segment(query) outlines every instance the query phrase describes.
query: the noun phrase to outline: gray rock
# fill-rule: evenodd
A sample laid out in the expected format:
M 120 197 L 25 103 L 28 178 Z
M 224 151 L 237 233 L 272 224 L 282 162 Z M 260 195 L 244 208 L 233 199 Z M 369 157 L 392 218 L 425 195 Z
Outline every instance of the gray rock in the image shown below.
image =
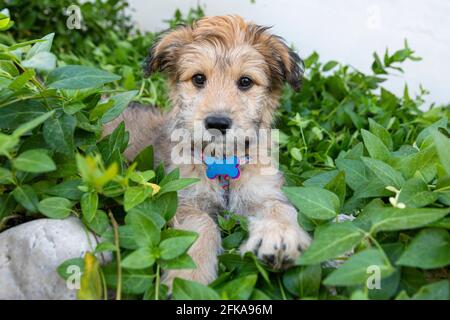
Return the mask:
M 60 277 L 56 270 L 61 263 L 70 258 L 83 257 L 87 251 L 93 251 L 98 242 L 92 233 L 88 232 L 79 219 L 73 217 L 62 220 L 50 219 L 39 219 L 22 224 L 0 233 L 0 299 L 76 299 L 76 290 L 68 287 L 65 280 Z M 110 260 L 112 256 L 108 255 L 105 260 Z

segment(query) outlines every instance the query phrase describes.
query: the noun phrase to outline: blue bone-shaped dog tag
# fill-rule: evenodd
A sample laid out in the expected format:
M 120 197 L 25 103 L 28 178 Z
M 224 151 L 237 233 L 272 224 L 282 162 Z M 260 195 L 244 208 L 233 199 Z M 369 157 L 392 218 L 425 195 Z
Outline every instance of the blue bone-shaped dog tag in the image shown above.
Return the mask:
M 209 179 L 213 179 L 220 175 L 227 176 L 232 179 L 236 179 L 240 176 L 239 161 L 238 157 L 234 156 L 220 159 L 221 158 L 211 157 L 207 156 L 209 157 L 205 157 L 204 161 L 207 166 L 206 171 L 206 175 Z

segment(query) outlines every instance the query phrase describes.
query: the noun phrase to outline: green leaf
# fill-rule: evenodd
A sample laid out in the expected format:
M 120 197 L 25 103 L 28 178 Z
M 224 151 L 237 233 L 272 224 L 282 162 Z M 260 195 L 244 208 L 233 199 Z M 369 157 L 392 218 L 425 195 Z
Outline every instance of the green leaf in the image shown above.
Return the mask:
M 197 178 L 181 178 L 174 180 L 170 181 L 163 185 L 161 185 L 161 190 L 159 191 L 159 195 L 165 194 L 165 193 L 177 191 L 185 188 L 201 180 Z
M 389 165 L 379 160 L 368 158 L 366 157 L 362 157 L 362 161 L 367 167 L 370 170 L 387 186 L 393 186 L 399 189 L 404 182 L 404 179 L 401 174 Z
M 384 68 L 383 63 L 382 63 L 380 58 L 377 53 L 375 53 L 373 54 L 374 60 L 372 64 L 372 71 L 376 74 L 387 74 L 387 73 Z
M 448 121 L 447 117 L 442 117 L 442 118 L 435 122 L 431 125 L 422 130 L 419 134 L 416 139 L 416 142 L 418 146 L 422 147 L 423 142 L 436 131 L 439 127 L 446 128 L 447 128 Z
M 161 268 L 165 270 L 182 269 L 195 269 L 198 267 L 197 266 L 191 257 L 186 253 L 181 255 L 176 258 L 169 260 L 160 260 L 158 263 L 160 264 Z
M 236 231 L 225 237 L 224 237 L 222 241 L 222 245 L 225 249 L 230 250 L 234 248 L 237 248 L 242 242 L 246 236 L 246 232 L 242 231 Z
M 392 194 L 392 192 L 386 189 L 386 184 L 378 179 L 379 178 L 375 178 L 370 180 L 370 181 L 367 185 L 363 186 L 362 185 L 359 189 L 355 191 L 353 197 L 357 199 L 368 198 L 377 197 L 379 198 L 386 197 Z
M 407 208 L 403 209 L 390 207 L 384 207 L 382 208 L 377 208 L 369 212 L 368 215 L 372 223 L 371 232 L 386 231 L 392 231 L 412 229 L 421 227 L 445 217 L 450 211 L 450 209 L 422 208 Z
M 339 198 L 333 193 L 327 190 L 315 187 L 284 187 L 283 191 L 290 201 L 304 214 L 310 218 L 315 219 L 329 219 L 335 217 L 338 213 L 340 205 Z
M 97 192 L 93 191 L 86 193 L 81 197 L 81 201 L 80 203 L 83 216 L 89 224 L 93 220 L 97 211 L 98 205 L 98 196 Z
M 332 192 L 338 196 L 341 204 L 344 204 L 345 200 L 346 192 L 345 171 L 338 171 L 338 173 L 325 185 L 325 189 L 326 189 Z
M 74 151 L 74 133 L 77 121 L 73 116 L 66 114 L 61 115 L 57 117 L 57 116 L 52 117 L 44 123 L 43 133 L 46 143 L 54 150 L 62 153 L 66 155 L 72 155 Z
M 7 169 L 0 167 L 0 184 L 10 184 L 14 183 L 14 179 L 11 171 Z
M 399 291 L 404 289 L 409 296 L 410 296 L 417 292 L 420 288 L 428 283 L 428 282 L 423 271 L 419 269 L 415 268 L 409 268 L 405 267 L 407 268 L 402 268 L 400 284 L 399 285 Z
M 80 102 L 69 102 L 69 103 L 64 105 L 63 108 L 64 112 L 70 115 L 74 115 L 75 114 L 86 107 L 86 105 L 84 103 Z
M 367 185 L 369 181 L 367 172 L 367 168 L 361 160 L 347 159 L 341 159 L 336 159 L 336 164 L 339 170 L 345 171 L 346 182 L 351 189 L 355 191 L 360 189 L 360 186 Z
M 405 291 L 401 291 L 395 298 L 395 300 L 408 300 L 410 299 L 408 295 Z
M 380 288 L 375 287 L 368 290 L 370 300 L 386 300 L 392 298 L 398 291 L 400 280 L 401 272 L 397 268 L 392 274 L 380 280 Z
M 10 17 L 7 16 L 2 13 L 0 13 L 0 29 L 1 31 L 6 30 L 6 29 L 10 24 L 11 22 Z
M 133 162 L 136 162 L 137 164 L 136 170 L 142 171 L 151 170 L 153 169 L 154 156 L 153 147 L 154 146 L 150 145 L 142 150 L 136 157 Z
M 19 170 L 26 172 L 39 173 L 52 171 L 56 169 L 56 166 L 52 159 L 50 158 L 44 150 L 38 149 L 32 149 L 34 150 L 29 150 L 22 153 L 14 161 L 14 166 Z
M 58 219 L 62 219 L 67 217 L 71 214 L 72 203 L 68 200 L 64 198 L 58 197 L 50 197 L 40 201 L 38 205 L 38 209 L 41 213 L 50 218 Z
M 125 191 L 124 196 L 124 207 L 125 211 L 128 211 L 146 200 L 152 193 L 152 188 L 151 188 L 147 186 L 138 186 L 134 187 L 130 187 Z
M 98 209 L 91 221 L 87 221 L 87 220 L 84 216 L 82 219 L 83 223 L 90 229 L 99 235 L 102 235 L 110 229 L 110 224 L 109 219 L 107 215 L 104 211 Z M 120 239 L 120 234 L 119 236 L 119 241 Z
M 346 153 L 344 157 L 345 158 L 339 158 L 335 160 L 337 161 L 341 159 L 358 160 L 364 155 L 364 144 L 360 142 L 359 142 L 349 150 Z
M 258 259 L 253 252 L 248 252 L 244 254 L 243 259 L 242 259 L 248 269 L 248 270 L 253 269 L 253 266 L 247 262 L 249 258 L 253 261 L 254 266 L 258 272 L 258 274 L 262 276 L 265 282 L 269 285 L 271 285 L 271 282 L 269 278 L 269 274 L 262 264 Z M 253 273 L 253 271 L 250 272 Z M 245 274 L 245 272 L 242 273 Z
M 104 113 L 114 105 L 114 100 L 107 100 L 109 101 L 101 102 L 100 102 L 90 111 L 89 116 L 89 120 L 92 121 L 102 117 Z
M 129 225 L 121 225 L 123 226 L 119 226 L 119 239 L 120 247 L 123 248 L 127 249 L 132 250 L 138 249 L 139 246 L 137 244 L 134 237 L 134 233 L 133 228 Z M 102 233 L 102 239 L 106 241 L 113 242 L 114 242 L 114 235 L 113 230 L 110 229 Z M 96 214 L 96 216 L 93 221 L 99 216 L 99 214 Z
M 204 285 L 197 282 L 176 278 L 173 283 L 173 291 L 172 295 L 174 300 L 219 300 L 219 295 L 212 289 Z
M 168 221 L 169 221 L 175 216 L 178 205 L 178 197 L 176 192 L 170 192 L 164 194 L 156 199 L 155 200 L 155 205 L 158 209 L 158 210 L 167 222 Z
M 251 275 L 235 279 L 225 284 L 220 290 L 220 294 L 221 296 L 231 300 L 248 300 L 252 293 L 257 280 L 257 275 Z
M 20 76 L 15 77 L 13 81 L 9 84 L 8 88 L 12 90 L 18 90 L 24 87 L 27 82 L 32 79 L 35 75 L 35 71 L 33 70 L 26 70 L 26 71 L 19 75 Z
M 31 100 L 27 101 L 21 101 L 10 104 L 4 107 L 0 108 L 0 129 L 6 129 L 13 130 L 25 123 L 31 121 L 44 114 L 48 111 L 39 101 L 35 100 Z
M 408 207 L 416 208 L 423 207 L 436 201 L 438 194 L 433 192 L 429 191 L 427 184 L 420 178 L 412 178 L 406 182 L 403 186 L 399 195 L 398 201 L 405 204 L 407 208 Z
M 14 136 L 19 137 L 26 133 L 27 132 L 33 129 L 45 121 L 55 113 L 55 111 L 51 111 L 41 115 L 30 121 L 17 127 L 15 131 L 13 133 Z
M 125 123 L 122 121 L 111 134 L 102 139 L 98 146 L 98 147 L 106 164 L 111 164 L 112 161 L 120 162 L 120 155 L 125 149 L 128 143 L 128 134 L 125 130 Z
M 155 261 L 155 257 L 152 252 L 150 248 L 143 247 L 135 251 L 134 251 L 125 257 L 121 263 L 121 266 L 125 268 L 132 269 L 143 269 L 149 267 L 153 265 Z
M 290 152 L 291 156 L 296 160 L 300 162 L 301 162 L 303 158 L 302 155 L 301 150 L 299 148 L 295 148 L 295 147 L 290 150 Z
M 396 169 L 402 173 L 404 177 L 408 179 L 413 177 L 417 171 L 428 182 L 435 176 L 436 172 L 436 167 L 435 169 L 437 159 L 436 150 L 434 146 L 430 146 L 416 153 L 401 157 L 398 159 L 396 159 L 393 165 Z
M 144 184 L 155 177 L 155 172 L 152 170 L 148 170 L 143 172 L 136 171 L 132 172 L 129 176 L 130 180 L 140 184 Z
M 283 284 L 291 293 L 300 298 L 311 297 L 317 297 L 319 293 L 319 289 L 320 287 L 322 274 L 320 265 L 310 265 L 312 266 L 299 267 L 293 268 L 288 270 L 283 276 Z
M 440 161 L 445 170 L 448 176 L 449 174 L 450 176 L 450 139 L 448 138 L 438 131 L 437 131 L 432 134 L 434 141 L 435 145 Z
M 47 81 L 49 87 L 57 89 L 81 89 L 98 87 L 106 83 L 112 82 L 120 79 L 121 77 L 116 75 L 93 67 L 73 65 L 67 65 L 53 70 L 48 76 Z
M 370 132 L 366 130 L 362 129 L 361 132 L 364 142 L 364 144 L 369 153 L 369 154 L 372 158 L 384 161 L 388 160 L 390 156 L 390 151 L 382 141 L 382 140 Z
M 34 69 L 41 71 L 50 71 L 56 68 L 56 56 L 53 54 L 49 52 L 40 52 L 35 55 L 29 59 L 22 61 L 22 66 L 27 68 Z
M 312 54 L 305 59 L 304 63 L 306 68 L 309 68 L 318 62 L 319 58 L 319 56 L 317 52 L 313 52 Z
M 81 179 L 75 179 L 71 180 L 68 180 L 64 181 L 45 190 L 46 193 L 50 195 L 66 198 L 72 200 L 80 200 L 83 193 L 78 187 L 82 185 L 82 183 Z
M 33 213 L 36 213 L 39 200 L 34 190 L 31 186 L 27 185 L 23 185 L 21 186 L 17 186 L 12 193 L 12 194 L 17 202 L 21 204 L 25 209 Z
M 143 294 L 147 289 L 151 287 L 153 280 L 155 276 L 152 273 L 151 269 L 122 269 L 122 292 L 126 294 L 130 294 L 134 295 Z M 114 263 L 112 263 L 102 268 L 105 275 L 105 279 L 107 283 L 110 287 L 116 288 L 117 284 L 117 265 Z
M 173 259 L 179 256 L 187 251 L 192 245 L 198 237 L 198 234 L 193 232 L 189 233 L 186 233 L 183 235 L 168 238 L 162 241 L 159 245 L 161 258 L 167 260 Z
M 129 217 L 131 226 L 133 231 L 133 235 L 134 239 L 139 246 L 144 247 L 154 247 L 159 243 L 160 239 L 160 229 L 154 215 L 146 214 L 140 211 L 132 209 L 128 214 L 127 217 Z
M 61 278 L 65 280 L 67 280 L 70 276 L 74 276 L 77 274 L 81 275 L 83 273 L 84 269 L 84 262 L 83 258 L 74 258 L 66 260 L 58 266 L 57 271 Z
M 421 268 L 424 269 L 431 269 L 444 267 L 450 264 L 450 236 L 447 230 L 441 229 L 424 229 L 417 234 L 411 243 L 406 249 L 397 262 L 398 265 Z
M 266 294 L 260 290 L 255 288 L 250 298 L 250 300 L 271 300 L 271 298 Z
M 180 178 L 180 170 L 179 168 L 175 168 L 167 174 L 160 180 L 159 184 L 161 187 L 171 181 L 174 181 Z M 157 169 L 155 172 L 157 177 L 159 177 L 158 176 L 157 172 L 158 168 Z
M 314 239 L 311 245 L 298 260 L 298 264 L 309 265 L 320 263 L 339 256 L 350 250 L 362 240 L 364 236 L 364 232 L 349 221 L 340 223 L 333 223 L 321 226 L 316 229 Z
M 450 230 L 450 217 L 446 217 L 446 218 L 441 219 L 427 225 L 427 227 L 446 228 L 444 229 Z
M 139 92 L 136 90 L 132 90 L 134 91 L 131 91 L 120 93 L 110 97 L 111 100 L 114 100 L 114 105 L 108 110 L 104 113 L 101 119 L 101 121 L 103 124 L 111 121 L 117 118 L 125 109 L 132 100 L 137 94 Z
M 99 243 L 96 247 L 94 253 L 98 253 L 110 251 L 115 252 L 116 250 L 116 245 L 110 242 L 101 242 L 103 243 Z
M 357 290 L 351 293 L 350 300 L 369 300 L 369 299 L 366 292 L 364 292 L 361 290 Z
M 230 217 L 226 218 L 221 215 L 218 215 L 217 218 L 218 218 L 218 222 L 220 229 L 225 231 L 228 233 L 230 233 L 235 226 L 237 221 L 235 219 L 231 218 Z
M 9 136 L 0 132 L 0 155 L 9 155 L 9 154 L 19 143 L 19 138 L 17 138 L 13 136 Z
M 18 138 L 0 133 L 0 155 L 8 155 L 16 146 L 19 142 L 19 138 Z
M 449 280 L 442 280 L 437 282 L 435 282 L 424 286 L 410 299 L 415 300 L 450 300 L 450 295 Z
M 327 62 L 323 67 L 322 69 L 325 73 L 326 72 L 331 70 L 339 64 L 337 61 L 331 61 Z
M 55 33 L 51 33 L 39 39 L 43 41 L 36 42 L 28 52 L 27 51 L 26 59 L 29 59 L 35 56 L 40 53 L 45 52 L 50 52 L 54 37 Z
M 308 179 L 303 182 L 303 186 L 308 187 L 316 187 L 325 188 L 325 186 L 333 180 L 338 175 L 339 171 L 340 170 L 330 170 L 332 171 L 328 171 L 321 173 L 317 174 Z
M 395 269 L 393 269 L 380 251 L 375 249 L 369 249 L 359 252 L 354 255 L 341 266 L 330 274 L 323 282 L 326 285 L 346 286 L 357 285 L 365 285 L 368 277 L 372 275 L 369 267 L 375 266 L 378 267 L 379 273 L 382 279 L 393 273 Z
M 379 138 L 387 148 L 391 151 L 393 150 L 393 142 L 391 136 L 388 131 L 388 130 L 376 122 L 372 119 L 369 118 L 369 122 L 370 132 Z

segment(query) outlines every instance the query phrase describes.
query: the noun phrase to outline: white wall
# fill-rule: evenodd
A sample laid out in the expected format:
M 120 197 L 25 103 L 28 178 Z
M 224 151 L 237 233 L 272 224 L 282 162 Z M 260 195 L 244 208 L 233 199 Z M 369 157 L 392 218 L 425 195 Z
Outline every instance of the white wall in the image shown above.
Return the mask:
M 404 84 L 408 83 L 411 95 L 418 92 L 420 83 L 432 93 L 427 97 L 427 103 L 450 104 L 450 0 L 444 0 L 278 0 L 256 0 L 254 5 L 250 0 L 201 0 L 200 4 L 205 5 L 206 15 L 238 14 L 259 24 L 273 25 L 273 32 L 283 37 L 297 48 L 301 56 L 305 57 L 315 50 L 320 54 L 322 59 L 333 59 L 350 64 L 363 71 L 369 72 L 373 50 L 383 54 L 387 46 L 392 52 L 403 47 L 403 42 L 406 37 L 410 46 L 423 60 L 419 62 L 408 62 L 404 64 L 405 74 L 396 76 L 387 83 L 388 87 L 396 93 L 402 93 Z M 177 7 L 184 12 L 197 5 L 198 0 L 130 0 L 136 22 L 144 30 L 157 31 L 168 27 L 162 20 L 170 18 Z

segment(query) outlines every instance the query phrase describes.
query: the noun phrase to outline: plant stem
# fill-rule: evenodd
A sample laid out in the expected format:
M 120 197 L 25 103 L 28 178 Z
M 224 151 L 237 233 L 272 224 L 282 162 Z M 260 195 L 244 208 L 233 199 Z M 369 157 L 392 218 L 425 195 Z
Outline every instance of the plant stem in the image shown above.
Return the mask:
M 119 227 L 111 211 L 109 211 L 108 214 L 111 220 L 113 226 L 114 232 L 114 236 L 116 252 L 117 264 L 117 283 L 116 296 L 116 300 L 121 300 L 122 282 L 121 260 L 120 250 L 119 237 L 119 231 L 118 229 Z
M 391 263 L 389 259 L 379 243 L 370 233 L 366 233 L 367 237 L 374 243 L 378 250 L 381 251 L 382 254 L 386 261 L 386 262 L 390 268 L 394 269 L 394 268 Z
M 108 300 L 108 294 L 106 282 L 103 271 L 102 271 L 100 267 L 100 275 L 102 280 L 104 295 L 104 300 Z
M 277 280 L 281 293 L 283 300 L 287 300 L 287 298 L 284 290 L 280 279 L 280 275 L 278 273 L 277 278 Z
M 304 134 L 302 125 L 300 125 L 300 133 L 301 131 L 302 140 L 306 150 L 305 149 L 306 153 L 306 157 L 308 153 L 308 146 L 306 142 L 306 140 Z
M 155 287 L 155 300 L 159 300 L 159 293 L 160 277 L 160 266 L 161 265 L 157 264 L 156 274 Z
M 140 98 L 142 95 L 145 88 L 145 80 L 143 80 L 141 84 L 141 86 L 138 94 L 136 98 Z

